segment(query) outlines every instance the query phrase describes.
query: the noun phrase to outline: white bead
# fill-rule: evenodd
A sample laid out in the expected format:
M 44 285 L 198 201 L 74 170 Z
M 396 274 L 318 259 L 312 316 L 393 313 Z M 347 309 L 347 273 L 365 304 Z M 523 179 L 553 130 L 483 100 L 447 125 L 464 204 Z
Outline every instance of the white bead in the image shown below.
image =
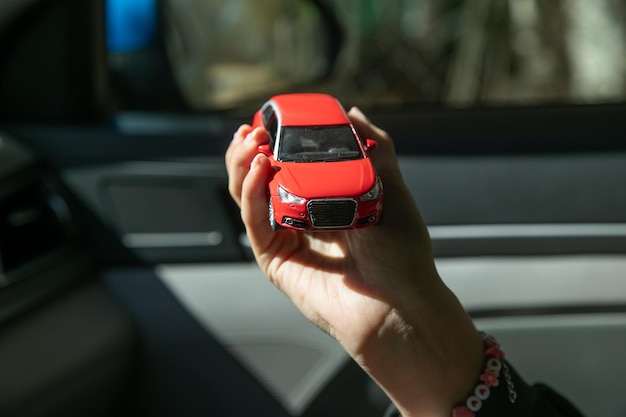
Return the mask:
M 490 358 L 487 362 L 487 367 L 492 370 L 496 372 L 499 372 L 502 368 L 502 364 L 500 360 L 495 358 Z
M 481 400 L 486 400 L 490 395 L 490 388 L 483 384 L 478 384 L 480 385 L 477 385 L 474 392 L 476 397 L 480 399 Z
M 480 410 L 482 406 L 482 401 L 476 396 L 471 396 L 467 399 L 466 404 L 467 408 L 474 412 L 476 412 Z

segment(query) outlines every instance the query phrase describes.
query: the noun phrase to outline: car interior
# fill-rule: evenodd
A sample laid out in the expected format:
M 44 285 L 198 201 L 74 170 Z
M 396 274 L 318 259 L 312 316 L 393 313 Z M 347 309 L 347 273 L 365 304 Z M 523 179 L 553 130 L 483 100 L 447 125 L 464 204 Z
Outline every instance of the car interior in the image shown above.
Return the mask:
M 540 2 L 533 0 L 358 1 L 312 0 L 259 2 L 240 0 L 2 0 L 0 7 L 0 415 L 14 417 L 83 416 L 382 416 L 390 401 L 334 340 L 306 320 L 286 297 L 272 287 L 255 264 L 237 208 L 228 193 L 224 154 L 233 134 L 273 93 L 319 91 L 337 95 L 347 108 L 357 105 L 394 139 L 403 174 L 429 228 L 439 272 L 480 328 L 498 337 L 511 362 L 529 383 L 545 382 L 573 402 L 586 416 L 624 416 L 623 376 L 626 372 L 626 101 L 626 2 L 619 0 Z

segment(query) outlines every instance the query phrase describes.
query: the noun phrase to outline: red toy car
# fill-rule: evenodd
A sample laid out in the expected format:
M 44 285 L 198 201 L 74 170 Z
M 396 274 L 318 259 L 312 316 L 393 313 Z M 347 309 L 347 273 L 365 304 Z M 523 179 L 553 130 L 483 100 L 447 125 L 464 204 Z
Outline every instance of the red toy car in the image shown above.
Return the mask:
M 368 138 L 364 144 L 357 134 L 341 104 L 334 97 L 323 94 L 306 93 L 302 94 L 287 94 L 275 96 L 268 100 L 254 116 L 252 127 L 263 126 L 269 132 L 270 143 L 259 146 L 259 151 L 268 156 L 276 172 L 269 184 L 269 221 L 273 230 L 284 228 L 300 230 L 320 230 L 358 228 L 375 225 L 381 217 L 383 193 L 382 184 L 368 156 L 368 152 L 374 149 L 376 142 Z

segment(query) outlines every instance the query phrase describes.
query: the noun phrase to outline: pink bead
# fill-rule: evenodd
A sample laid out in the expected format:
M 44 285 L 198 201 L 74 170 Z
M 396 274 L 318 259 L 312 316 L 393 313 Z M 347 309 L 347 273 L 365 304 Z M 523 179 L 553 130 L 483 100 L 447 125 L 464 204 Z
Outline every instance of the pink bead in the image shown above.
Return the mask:
M 487 386 L 490 387 L 494 387 L 499 385 L 499 373 L 490 369 L 486 369 L 484 373 L 480 376 L 480 380 Z
M 475 417 L 475 413 L 470 410 L 465 406 L 458 406 L 454 408 L 452 413 L 452 417 Z

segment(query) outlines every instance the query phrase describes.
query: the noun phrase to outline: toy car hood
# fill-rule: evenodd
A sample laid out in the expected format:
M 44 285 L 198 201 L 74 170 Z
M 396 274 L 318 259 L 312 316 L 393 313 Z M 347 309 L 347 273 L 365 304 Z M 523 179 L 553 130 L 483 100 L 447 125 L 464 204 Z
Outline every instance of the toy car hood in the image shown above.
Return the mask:
M 295 195 L 309 199 L 314 198 L 326 198 L 357 197 L 367 192 L 375 185 L 376 174 L 368 158 L 350 161 L 332 162 L 310 162 L 306 163 L 292 162 L 277 163 L 273 182 L 278 183 L 289 192 Z

